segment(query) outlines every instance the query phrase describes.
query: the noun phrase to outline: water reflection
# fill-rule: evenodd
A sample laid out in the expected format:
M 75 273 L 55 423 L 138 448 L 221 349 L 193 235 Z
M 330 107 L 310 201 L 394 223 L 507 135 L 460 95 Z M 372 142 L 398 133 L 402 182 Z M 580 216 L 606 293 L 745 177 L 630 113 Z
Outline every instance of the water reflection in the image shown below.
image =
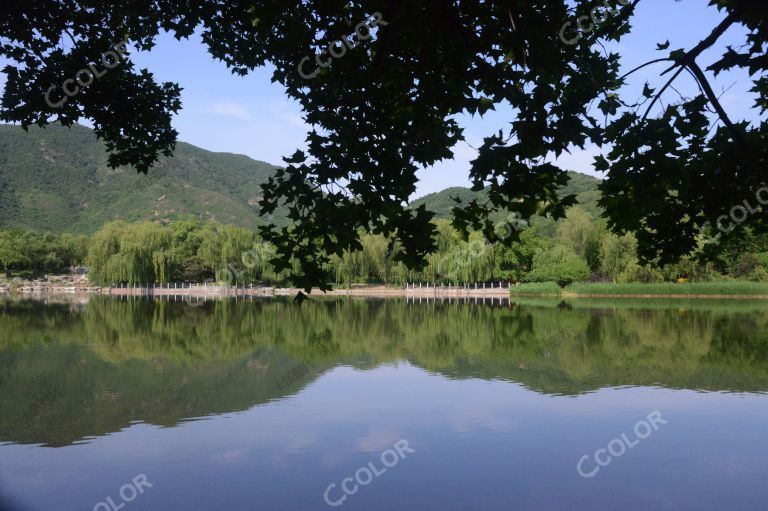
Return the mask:
M 110 497 L 119 505 L 119 489 L 144 473 L 152 485 L 123 511 L 242 509 L 299 510 L 328 509 L 323 493 L 403 438 L 415 452 L 345 502 L 343 510 L 533 510 L 764 509 L 768 496 L 764 480 L 768 462 L 764 433 L 768 425 L 767 306 L 760 302 L 566 302 L 538 300 L 493 302 L 314 300 L 298 308 L 288 301 L 230 300 L 189 304 L 181 300 L 115 299 L 96 297 L 89 300 L 0 301 L 0 511 L 14 498 L 13 511 L 105 509 L 96 506 Z M 664 427 L 586 480 L 577 473 L 577 464 L 586 454 L 592 471 L 595 453 L 656 409 L 665 419 Z
M 364 370 L 405 362 L 426 372 L 454 379 L 508 380 L 543 395 L 578 395 L 603 388 L 651 386 L 702 391 L 765 392 L 768 388 L 768 307 L 760 303 L 676 304 L 672 307 L 640 302 L 621 307 L 609 303 L 507 302 L 476 306 L 470 303 L 344 300 L 314 300 L 299 308 L 287 301 L 231 300 L 205 302 L 194 308 L 182 301 L 93 297 L 85 303 L 0 302 L 0 441 L 63 447 L 115 432 L 139 422 L 171 427 L 185 420 L 240 411 L 293 396 L 327 372 L 340 366 Z

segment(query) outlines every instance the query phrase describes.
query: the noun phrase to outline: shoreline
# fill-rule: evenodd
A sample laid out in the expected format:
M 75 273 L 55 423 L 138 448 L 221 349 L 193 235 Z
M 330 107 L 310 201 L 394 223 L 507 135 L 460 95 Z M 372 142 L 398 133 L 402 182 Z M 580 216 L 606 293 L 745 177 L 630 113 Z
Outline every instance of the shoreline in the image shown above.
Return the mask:
M 668 294 L 640 293 L 575 293 L 564 291 L 558 294 L 542 292 L 510 292 L 510 287 L 480 288 L 458 287 L 417 287 L 358 286 L 350 288 L 338 288 L 325 292 L 314 288 L 308 296 L 340 296 L 382 298 L 502 298 L 583 299 L 621 299 L 718 300 L 768 300 L 768 294 L 732 294 L 672 293 Z M 21 286 L 15 289 L 0 285 L 0 295 L 34 296 L 69 295 L 140 296 L 212 298 L 241 297 L 293 297 L 303 289 L 293 288 L 249 287 L 194 285 L 188 287 L 128 287 L 68 286 Z
M 125 287 L 71 286 L 21 286 L 12 290 L 8 287 L 0 287 L 0 295 L 42 296 L 51 295 L 84 295 L 127 296 L 173 296 L 207 298 L 246 297 L 292 297 L 304 290 L 295 288 L 248 287 L 193 285 L 189 287 Z M 384 298 L 509 298 L 509 288 L 494 288 L 476 289 L 451 287 L 407 288 L 380 286 L 361 286 L 349 288 L 338 288 L 325 292 L 314 288 L 308 296 L 342 296 Z
M 631 299 L 635 298 L 642 299 L 700 299 L 704 300 L 713 299 L 718 299 L 725 300 L 732 299 L 745 300 L 749 299 L 758 300 L 768 300 L 768 295 L 740 294 L 629 294 L 625 293 L 609 294 L 597 293 L 593 294 L 573 293 L 564 293 L 555 295 L 550 293 L 511 293 L 510 298 L 520 297 L 529 298 L 570 299 L 614 298 L 623 299 Z

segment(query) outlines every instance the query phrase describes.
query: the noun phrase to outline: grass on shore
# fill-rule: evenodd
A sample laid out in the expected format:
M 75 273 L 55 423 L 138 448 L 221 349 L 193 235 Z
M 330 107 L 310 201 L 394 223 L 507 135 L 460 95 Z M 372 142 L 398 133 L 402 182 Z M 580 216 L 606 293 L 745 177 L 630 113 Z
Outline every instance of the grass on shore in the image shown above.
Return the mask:
M 660 296 L 652 298 L 625 296 L 619 299 L 614 297 L 564 296 L 520 296 L 510 297 L 514 302 L 520 305 L 549 308 L 558 308 L 566 304 L 568 308 L 579 309 L 622 309 L 674 311 L 681 313 L 692 311 L 703 311 L 727 313 L 741 313 L 748 314 L 768 312 L 768 301 L 738 296 L 720 299 L 704 299 L 700 297 L 693 296 L 689 298 Z
M 543 282 L 541 283 L 523 283 L 516 286 L 510 286 L 510 295 L 526 295 L 549 296 L 560 296 L 563 290 L 556 282 Z
M 649 284 L 639 283 L 575 283 L 561 289 L 555 282 L 521 284 L 511 289 L 511 295 L 567 296 L 572 295 L 655 295 L 726 296 L 768 296 L 768 283 L 764 283 L 744 281 L 725 281 L 721 282 L 673 283 L 653 283 Z

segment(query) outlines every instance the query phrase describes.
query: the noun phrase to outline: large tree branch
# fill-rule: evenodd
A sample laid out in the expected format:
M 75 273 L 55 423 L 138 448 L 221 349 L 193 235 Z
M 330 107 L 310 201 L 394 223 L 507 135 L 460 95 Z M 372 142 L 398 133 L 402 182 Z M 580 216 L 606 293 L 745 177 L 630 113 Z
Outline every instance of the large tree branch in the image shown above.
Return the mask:
M 671 66 L 660 74 L 664 75 L 678 66 L 686 66 L 693 61 L 703 52 L 714 44 L 732 24 L 736 22 L 737 18 L 735 14 L 731 12 L 713 31 L 713 32 L 689 51 L 680 59 L 675 59 L 675 64 Z
M 713 45 L 737 19 L 735 13 L 731 13 L 704 39 L 680 58 L 669 57 L 675 63 L 660 74 L 663 76 L 677 67 L 676 72 L 654 98 L 651 104 L 643 117 L 644 122 L 652 108 L 666 90 L 683 70 L 689 70 L 693 75 L 702 91 L 721 119 L 738 142 L 743 143 L 744 139 L 723 108 L 702 70 L 695 61 L 698 56 Z M 641 68 L 659 60 L 644 64 Z M 637 68 L 629 73 L 636 71 Z
M 744 143 L 745 142 L 741 134 L 730 119 L 720 103 L 717 96 L 708 81 L 705 75 L 699 66 L 695 62 L 691 62 L 687 66 L 696 77 L 706 96 L 715 109 L 718 115 L 736 140 L 740 143 Z

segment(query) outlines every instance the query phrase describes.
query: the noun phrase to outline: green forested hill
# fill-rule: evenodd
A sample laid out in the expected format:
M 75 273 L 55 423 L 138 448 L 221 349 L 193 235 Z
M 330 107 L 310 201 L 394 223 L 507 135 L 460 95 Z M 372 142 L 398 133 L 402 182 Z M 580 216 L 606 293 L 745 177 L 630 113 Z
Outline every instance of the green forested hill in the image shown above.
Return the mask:
M 475 192 L 468 188 L 460 187 L 451 187 L 436 193 L 429 194 L 414 201 L 412 206 L 417 207 L 424 204 L 427 210 L 435 212 L 438 218 L 452 218 L 451 210 L 456 204 L 452 197 L 458 197 L 465 204 L 473 199 L 486 197 L 485 192 Z M 568 172 L 570 180 L 562 191 L 563 195 L 575 194 L 582 208 L 594 216 L 599 216 L 600 209 L 597 204 L 600 194 L 597 188 L 600 180 L 594 177 L 576 172 Z
M 52 125 L 44 129 L 32 128 L 27 134 L 18 126 L 0 124 L 0 228 L 23 228 L 41 231 L 90 233 L 112 219 L 165 221 L 191 216 L 204 221 L 213 221 L 251 228 L 267 223 L 284 224 L 286 220 L 282 211 L 264 218 L 259 217 L 257 203 L 260 196 L 260 185 L 272 175 L 276 167 L 243 155 L 210 152 L 180 141 L 173 158 L 164 158 L 146 175 L 138 174 L 131 168 L 110 169 L 106 164 L 107 156 L 104 146 L 89 128 L 77 125 L 70 128 Z M 414 207 L 424 204 L 440 218 L 450 218 L 456 195 L 466 202 L 479 195 L 467 188 L 453 187 L 421 198 L 413 202 Z M 597 217 L 598 179 L 571 171 L 571 180 L 563 193 L 576 193 L 583 208 Z
M 138 174 L 131 168 L 109 169 L 104 146 L 88 128 L 76 125 L 72 129 L 54 125 L 44 129 L 32 128 L 27 134 L 18 126 L 0 125 L 0 227 L 16 227 L 28 229 L 87 233 L 95 230 L 107 221 L 120 218 L 128 221 L 173 219 L 190 215 L 202 219 L 253 228 L 266 222 L 284 223 L 284 216 L 259 218 L 257 202 L 260 195 L 260 186 L 275 170 L 274 166 L 240 155 L 210 152 L 185 143 L 178 144 L 174 157 L 164 159 L 146 175 Z
M 451 187 L 438 192 L 428 194 L 412 202 L 411 206 L 414 208 L 424 205 L 426 209 L 435 213 L 437 218 L 447 219 L 452 218 L 452 208 L 456 206 L 455 197 L 459 198 L 464 204 L 474 199 L 488 196 L 483 192 L 475 192 L 468 188 L 464 187 Z

